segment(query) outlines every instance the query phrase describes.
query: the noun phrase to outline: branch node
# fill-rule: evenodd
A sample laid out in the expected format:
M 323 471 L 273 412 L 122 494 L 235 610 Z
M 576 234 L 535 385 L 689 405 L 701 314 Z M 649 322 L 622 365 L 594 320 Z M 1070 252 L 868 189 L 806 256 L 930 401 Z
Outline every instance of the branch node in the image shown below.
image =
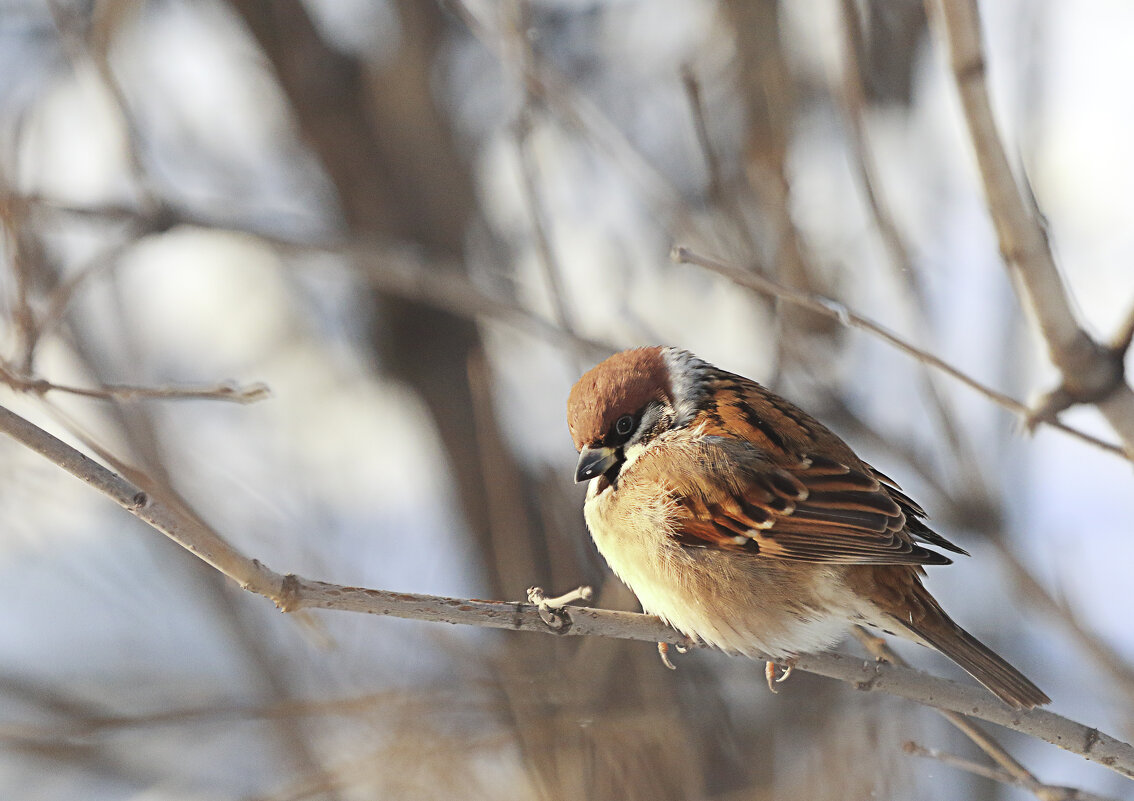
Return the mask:
M 874 673 L 867 679 L 854 682 L 853 686 L 858 690 L 865 692 L 872 691 L 881 675 L 880 669 L 880 665 L 886 663 L 863 661 L 863 672 L 871 671 Z
M 1089 754 L 1091 750 L 1098 742 L 1100 738 L 1100 731 L 1096 728 L 1090 728 L 1087 733 L 1084 746 L 1084 754 Z
M 281 584 L 279 597 L 276 600 L 276 605 L 282 612 L 287 613 L 295 611 L 299 608 L 300 592 L 299 578 L 294 574 L 290 573 L 284 576 Z
M 590 600 L 593 596 L 593 589 L 589 586 L 583 585 L 560 596 L 552 598 L 547 598 L 543 589 L 537 586 L 529 587 L 527 591 L 527 597 L 530 603 L 536 605 L 539 614 L 544 623 L 555 632 L 562 634 L 567 632 L 572 624 L 571 617 L 564 607 L 571 602 L 578 600 Z
M 670 260 L 675 263 L 678 264 L 690 263 L 690 256 L 691 252 L 689 248 L 681 245 L 674 245 L 671 249 L 669 255 Z
M 957 64 L 953 67 L 956 82 L 960 85 L 968 82 L 972 80 L 982 79 L 986 69 L 986 64 L 982 54 L 979 53 L 962 63 Z
M 1090 351 L 1083 354 L 1083 361 L 1094 366 L 1076 380 L 1065 375 L 1063 382 L 1057 387 L 1041 396 L 1033 408 L 1028 411 L 1025 417 L 1025 425 L 1029 433 L 1033 433 L 1039 423 L 1053 423 L 1062 411 L 1079 404 L 1099 404 L 1125 385 L 1124 348 L 1107 347 L 1088 340 L 1079 344 L 1079 350 Z

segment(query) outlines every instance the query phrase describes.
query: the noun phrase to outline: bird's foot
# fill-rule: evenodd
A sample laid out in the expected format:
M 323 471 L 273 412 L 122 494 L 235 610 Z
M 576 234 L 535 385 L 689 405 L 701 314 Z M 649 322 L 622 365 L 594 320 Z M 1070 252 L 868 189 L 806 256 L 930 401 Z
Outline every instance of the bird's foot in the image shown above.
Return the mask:
M 782 683 L 788 679 L 793 672 L 797 660 L 794 656 L 780 661 L 783 668 L 782 674 L 777 677 L 778 666 L 776 661 L 766 661 L 765 674 L 768 687 L 772 693 L 778 693 L 778 688 L 774 685 Z

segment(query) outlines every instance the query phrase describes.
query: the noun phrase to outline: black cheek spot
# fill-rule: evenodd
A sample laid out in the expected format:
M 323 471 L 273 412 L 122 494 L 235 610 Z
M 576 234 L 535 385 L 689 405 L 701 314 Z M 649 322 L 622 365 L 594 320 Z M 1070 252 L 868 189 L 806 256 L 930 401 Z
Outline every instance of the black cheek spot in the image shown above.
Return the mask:
M 626 460 L 625 454 L 623 448 L 618 448 L 615 453 L 616 458 L 614 463 L 601 477 L 599 488 L 600 491 L 606 488 L 607 485 L 617 489 L 617 481 Z

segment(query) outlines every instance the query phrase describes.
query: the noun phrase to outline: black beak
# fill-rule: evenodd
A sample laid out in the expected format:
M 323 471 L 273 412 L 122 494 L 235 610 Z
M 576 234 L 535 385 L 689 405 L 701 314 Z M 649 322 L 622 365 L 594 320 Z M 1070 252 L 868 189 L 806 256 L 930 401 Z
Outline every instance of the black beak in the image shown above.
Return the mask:
M 603 447 L 593 448 L 583 447 L 580 453 L 575 475 L 576 483 L 595 478 L 606 472 L 617 460 L 615 448 Z

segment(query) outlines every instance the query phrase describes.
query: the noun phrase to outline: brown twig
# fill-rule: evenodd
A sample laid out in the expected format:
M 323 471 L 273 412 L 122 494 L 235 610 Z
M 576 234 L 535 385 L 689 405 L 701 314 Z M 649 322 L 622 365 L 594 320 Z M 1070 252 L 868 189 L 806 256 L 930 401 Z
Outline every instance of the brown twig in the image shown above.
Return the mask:
M 906 244 L 891 209 L 880 192 L 881 176 L 868 140 L 866 115 L 867 103 L 860 54 L 864 36 L 857 6 L 854 0 L 841 0 L 844 60 L 840 98 L 844 114 L 849 123 L 849 138 L 854 157 L 851 163 L 857 168 L 858 182 L 875 223 L 882 246 L 887 255 L 887 265 L 906 296 L 907 303 L 921 325 L 926 316 L 926 301 Z M 938 425 L 957 465 L 956 475 L 968 484 L 969 491 L 974 491 L 982 485 L 980 465 L 971 447 L 967 447 L 954 421 L 955 415 L 936 375 L 930 370 L 920 372 L 925 392 Z
M 250 591 L 265 596 L 286 612 L 318 608 L 351 611 L 429 621 L 565 635 L 595 635 L 650 642 L 685 643 L 685 638 L 653 616 L 605 610 L 571 607 L 567 623 L 553 630 L 541 618 L 538 606 L 529 603 L 450 598 L 343 586 L 274 572 L 255 559 L 245 556 L 200 522 L 101 465 L 35 425 L 0 406 L 0 430 L 62 467 Z M 962 685 L 905 668 L 876 664 L 834 653 L 801 656 L 796 664 L 797 669 L 837 679 L 864 691 L 882 691 L 938 708 L 966 714 L 1037 737 L 1134 779 L 1134 748 L 1108 735 L 1045 710 L 1019 711 L 1007 707 L 982 688 Z
M 544 60 L 533 57 L 528 65 L 529 70 L 524 77 L 529 91 L 553 111 L 566 127 L 579 133 L 600 152 L 607 154 L 612 168 L 621 171 L 649 203 L 660 223 L 672 235 L 703 231 L 704 225 L 688 208 L 676 187 L 648 161 L 628 138 L 596 104 Z M 473 36 L 504 65 L 508 63 L 506 36 L 483 19 L 480 13 L 464 0 L 445 0 L 444 5 L 466 25 Z
M 682 64 L 680 73 L 683 87 L 688 101 L 699 147 L 703 155 L 708 176 L 708 187 L 709 197 L 717 204 L 723 203 L 725 197 L 724 182 L 719 158 L 713 146 L 707 123 L 705 106 L 700 84 L 696 77 L 690 64 Z
M 236 227 L 185 213 L 171 211 L 175 223 L 238 231 L 254 236 L 286 253 L 339 255 L 353 260 L 371 287 L 385 293 L 426 304 L 468 319 L 489 318 L 535 335 L 556 345 L 564 345 L 580 352 L 589 360 L 601 360 L 618 349 L 612 344 L 589 339 L 557 325 L 510 300 L 488 294 L 455 265 L 448 267 L 434 259 L 429 264 L 411 247 L 401 247 L 371 240 L 347 244 L 342 242 L 300 243 L 247 227 Z M 112 205 L 92 206 L 63 206 L 40 197 L 10 195 L 2 198 L 15 204 L 37 205 L 60 212 L 116 222 L 137 220 L 137 230 L 144 232 L 155 226 L 168 224 L 152 219 L 144 210 Z M 52 307 L 70 299 L 56 301 L 53 293 Z

